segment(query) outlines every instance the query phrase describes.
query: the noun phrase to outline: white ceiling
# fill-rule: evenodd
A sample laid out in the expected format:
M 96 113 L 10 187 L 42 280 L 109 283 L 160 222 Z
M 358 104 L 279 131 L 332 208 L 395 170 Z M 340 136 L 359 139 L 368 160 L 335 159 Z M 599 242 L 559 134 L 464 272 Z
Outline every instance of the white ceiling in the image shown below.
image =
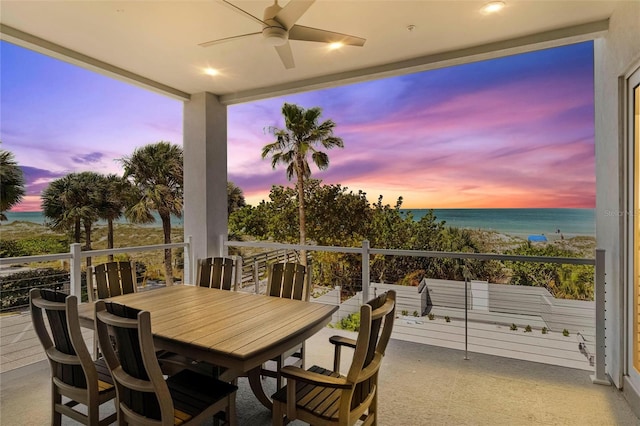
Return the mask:
M 323 43 L 290 41 L 297 67 L 288 71 L 284 68 L 273 47 L 267 46 L 259 36 L 202 48 L 197 43 L 261 30 L 260 25 L 217 0 L 185 1 L 21 1 L 3 0 L 0 5 L 1 39 L 50 53 L 58 50 L 57 57 L 76 57 L 72 61 L 128 79 L 183 98 L 204 91 L 221 95 L 224 102 L 231 103 L 299 90 L 430 68 L 592 38 L 605 29 L 615 1 L 505 0 L 506 7 L 495 15 L 483 15 L 480 10 L 485 0 L 412 1 L 392 0 L 317 0 L 297 24 L 360 36 L 368 39 L 363 47 L 345 47 L 330 52 Z M 259 18 L 271 1 L 230 0 Z M 210 66 L 220 71 L 218 76 L 206 76 L 202 70 Z M 408 31 L 407 25 L 415 25 L 414 31 Z

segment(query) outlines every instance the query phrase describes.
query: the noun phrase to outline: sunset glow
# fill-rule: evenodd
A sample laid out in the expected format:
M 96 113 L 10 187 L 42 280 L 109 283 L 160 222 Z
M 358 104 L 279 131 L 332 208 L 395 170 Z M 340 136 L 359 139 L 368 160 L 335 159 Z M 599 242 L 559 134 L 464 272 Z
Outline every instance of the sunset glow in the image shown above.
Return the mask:
M 324 109 L 322 118 L 336 121 L 336 135 L 344 139 L 344 149 L 329 150 L 330 169 L 320 172 L 312 166 L 313 177 L 357 191 L 364 190 L 371 203 L 383 194 L 385 203 L 393 204 L 402 195 L 406 208 L 559 207 L 595 207 L 595 170 L 593 76 L 593 47 L 591 42 L 448 68 L 231 106 L 228 110 L 228 178 L 243 189 L 247 202 L 254 205 L 267 197 L 272 184 L 287 184 L 284 168 L 273 170 L 268 160 L 261 159 L 261 147 L 273 141 L 267 130 L 271 126 L 284 127 L 281 111 L 284 102 Z M 106 173 L 122 173 L 118 158 L 131 154 L 136 147 L 162 140 L 182 144 L 182 103 L 0 41 L 2 64 L 0 148 L 13 152 L 27 179 L 27 197 L 14 211 L 40 211 L 39 193 L 53 180 L 71 172 L 90 170 Z

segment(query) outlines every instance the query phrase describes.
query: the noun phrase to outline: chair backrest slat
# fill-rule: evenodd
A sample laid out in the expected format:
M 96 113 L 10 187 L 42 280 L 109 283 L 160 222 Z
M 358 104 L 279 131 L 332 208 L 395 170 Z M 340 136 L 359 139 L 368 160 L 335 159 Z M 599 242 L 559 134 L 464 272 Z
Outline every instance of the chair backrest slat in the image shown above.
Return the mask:
M 95 282 L 98 299 L 104 299 L 124 294 L 129 294 L 137 291 L 134 269 L 131 262 L 125 261 L 120 262 L 109 262 L 92 267 L 91 275 Z M 92 294 L 93 290 L 89 289 L 90 300 L 92 300 Z
M 85 368 L 90 369 L 93 365 L 87 352 L 83 358 L 86 365 L 82 365 L 83 360 L 75 350 L 72 332 L 80 333 L 79 324 L 76 331 L 70 330 L 67 316 L 68 304 L 77 304 L 77 297 L 46 289 L 32 289 L 30 293 L 32 318 L 36 332 L 45 350 L 52 345 L 60 353 L 76 357 L 72 365 L 50 360 L 55 376 L 64 383 L 78 388 L 87 389 L 87 379 L 85 373 Z M 43 311 L 46 315 L 51 334 L 45 329 Z M 39 303 L 40 299 L 48 303 Z
M 275 263 L 270 266 L 267 293 L 270 296 L 299 300 L 303 300 L 307 301 L 309 298 L 309 291 L 306 280 L 306 268 L 302 264 L 287 262 L 289 263 Z
M 113 302 L 98 301 L 96 305 L 96 322 L 99 334 L 100 346 L 109 367 L 112 372 L 120 368 L 121 373 L 114 375 L 119 397 L 119 402 L 140 416 L 150 419 L 160 420 L 169 418 L 173 419 L 173 405 L 170 401 L 169 392 L 156 358 L 151 334 L 150 317 L 149 313 Z M 115 344 L 115 350 L 111 345 L 111 335 Z M 158 396 L 164 394 L 164 399 Z M 139 390 L 141 387 L 148 391 Z
M 230 257 L 215 257 L 211 258 L 206 258 L 199 261 L 197 285 L 205 287 L 214 288 L 226 290 L 237 289 L 237 273 L 234 269 L 234 262 L 237 266 L 238 259 L 234 259 Z

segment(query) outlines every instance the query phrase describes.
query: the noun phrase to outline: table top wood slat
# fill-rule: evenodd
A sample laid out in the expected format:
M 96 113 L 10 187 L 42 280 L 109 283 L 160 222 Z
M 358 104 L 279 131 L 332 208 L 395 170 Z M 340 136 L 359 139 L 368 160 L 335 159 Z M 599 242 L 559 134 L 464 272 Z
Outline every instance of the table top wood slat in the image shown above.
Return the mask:
M 329 305 L 186 285 L 177 285 L 170 287 L 118 296 L 109 300 L 150 312 L 154 337 L 157 346 L 220 365 L 245 371 L 255 368 L 272 357 L 302 342 L 327 324 L 338 307 Z M 79 305 L 79 313 L 83 326 L 92 327 L 94 311 L 92 303 Z

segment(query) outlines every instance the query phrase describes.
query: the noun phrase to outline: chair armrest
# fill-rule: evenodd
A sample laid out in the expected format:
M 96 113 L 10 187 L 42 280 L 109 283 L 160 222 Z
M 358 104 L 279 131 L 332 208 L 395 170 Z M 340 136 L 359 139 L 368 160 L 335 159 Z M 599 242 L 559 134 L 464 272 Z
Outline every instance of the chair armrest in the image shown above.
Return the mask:
M 341 352 L 341 347 L 344 346 L 349 347 L 355 349 L 356 345 L 356 340 L 342 336 L 336 335 L 329 338 L 330 343 L 335 344 L 334 359 L 334 372 L 339 373 L 340 366 Z
M 338 377 L 328 376 L 301 369 L 302 368 L 291 366 L 286 366 L 281 369 L 281 376 L 291 380 L 299 381 L 313 385 L 318 386 L 342 389 L 348 389 L 352 387 L 352 383 L 348 382 L 346 378 L 342 377 Z
M 342 336 L 336 335 L 329 338 L 330 343 L 337 345 L 350 347 L 355 349 L 356 345 L 356 340 Z

